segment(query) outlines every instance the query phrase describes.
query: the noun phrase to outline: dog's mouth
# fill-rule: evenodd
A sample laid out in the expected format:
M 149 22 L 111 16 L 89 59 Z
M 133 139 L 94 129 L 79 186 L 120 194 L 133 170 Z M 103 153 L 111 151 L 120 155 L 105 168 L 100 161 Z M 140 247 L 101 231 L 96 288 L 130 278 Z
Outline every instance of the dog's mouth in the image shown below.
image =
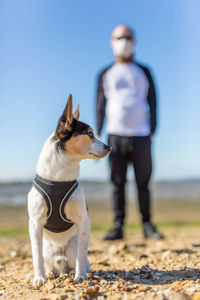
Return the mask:
M 103 157 L 94 153 L 89 152 L 89 154 L 90 154 L 96 157 L 100 158 Z

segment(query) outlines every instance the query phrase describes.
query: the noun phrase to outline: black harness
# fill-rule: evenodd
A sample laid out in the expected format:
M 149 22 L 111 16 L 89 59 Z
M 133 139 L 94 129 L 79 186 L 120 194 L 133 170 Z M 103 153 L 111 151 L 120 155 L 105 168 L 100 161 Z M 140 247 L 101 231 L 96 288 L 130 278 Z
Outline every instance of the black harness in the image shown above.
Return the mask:
M 48 180 L 38 175 L 37 174 L 33 181 L 33 185 L 37 190 L 44 198 L 48 208 L 47 217 L 47 222 L 44 227 L 48 230 L 58 233 L 63 232 L 71 228 L 74 224 L 71 220 L 67 219 L 67 216 L 65 215 L 64 208 L 69 198 L 78 186 L 77 180 L 72 181 L 62 182 Z

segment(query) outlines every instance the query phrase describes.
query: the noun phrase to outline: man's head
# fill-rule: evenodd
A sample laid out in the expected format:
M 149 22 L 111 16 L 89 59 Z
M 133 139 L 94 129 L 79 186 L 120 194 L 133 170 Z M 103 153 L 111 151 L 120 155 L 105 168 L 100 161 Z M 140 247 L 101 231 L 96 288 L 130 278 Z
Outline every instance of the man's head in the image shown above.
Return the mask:
M 119 26 L 115 27 L 112 33 L 111 42 L 111 46 L 113 50 L 113 52 L 117 61 L 124 61 L 124 62 L 132 60 L 133 51 L 133 47 L 135 43 L 135 42 L 132 30 L 127 26 L 125 25 L 117 25 Z

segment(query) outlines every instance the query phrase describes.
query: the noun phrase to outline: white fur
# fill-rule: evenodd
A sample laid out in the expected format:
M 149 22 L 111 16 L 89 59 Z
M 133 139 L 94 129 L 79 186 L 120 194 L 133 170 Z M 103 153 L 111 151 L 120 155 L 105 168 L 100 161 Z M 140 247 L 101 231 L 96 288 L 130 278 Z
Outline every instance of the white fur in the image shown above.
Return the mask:
M 90 229 L 90 220 L 87 213 L 85 198 L 83 191 L 79 185 L 70 197 L 65 206 L 64 211 L 68 218 L 74 222 L 74 225 L 67 231 L 60 233 L 56 233 L 46 230 L 44 226 L 47 220 L 47 208 L 46 203 L 41 194 L 33 187 L 28 195 L 29 228 L 32 250 L 34 273 L 34 278 L 33 283 L 36 287 L 42 285 L 46 280 L 45 273 L 52 273 L 55 275 L 65 272 L 75 272 L 75 280 L 79 281 L 87 278 L 86 272 L 90 272 L 90 266 L 87 257 Z M 79 163 L 81 159 L 74 154 L 69 155 L 64 151 L 58 151 L 52 134 L 47 140 L 44 145 L 38 161 L 37 170 L 37 174 L 49 180 L 58 181 L 71 181 L 76 179 L 79 174 Z M 104 148 L 104 144 L 95 138 L 88 152 L 87 157 L 96 159 L 104 156 L 110 152 Z

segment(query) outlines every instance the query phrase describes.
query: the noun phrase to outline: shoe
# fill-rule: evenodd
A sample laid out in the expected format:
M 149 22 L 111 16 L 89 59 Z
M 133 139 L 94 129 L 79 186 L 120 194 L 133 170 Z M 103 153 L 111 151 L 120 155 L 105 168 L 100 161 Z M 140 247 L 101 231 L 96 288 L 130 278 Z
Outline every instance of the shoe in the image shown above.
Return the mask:
M 107 233 L 103 239 L 104 240 L 108 240 L 106 241 L 111 240 L 109 241 L 113 240 L 116 240 L 123 239 L 123 231 L 121 227 L 117 228 L 114 228 Z
M 144 224 L 143 222 L 143 230 L 144 236 L 145 238 L 149 238 L 155 240 L 163 239 L 164 237 L 164 235 L 159 232 L 154 225 L 149 222 L 145 222 Z

